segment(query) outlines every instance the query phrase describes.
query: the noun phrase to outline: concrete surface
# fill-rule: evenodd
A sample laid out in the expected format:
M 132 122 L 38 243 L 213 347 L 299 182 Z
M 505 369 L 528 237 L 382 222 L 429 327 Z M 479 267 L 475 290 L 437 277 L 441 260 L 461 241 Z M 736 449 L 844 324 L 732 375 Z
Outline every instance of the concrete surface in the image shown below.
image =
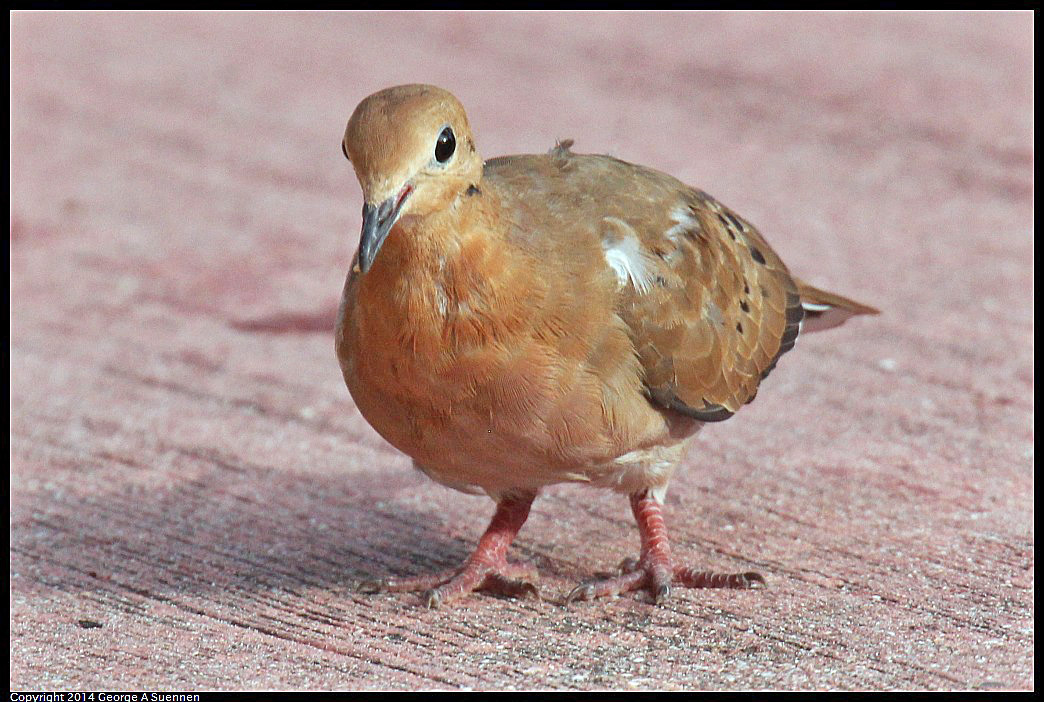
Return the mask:
M 12 15 L 11 316 L 11 684 L 12 688 L 348 689 L 958 689 L 1033 688 L 1033 589 L 1033 19 L 1031 14 L 62 14 Z M 635 597 L 569 606 L 477 596 L 450 610 L 425 611 L 415 595 L 358 595 L 350 589 L 356 579 L 425 572 L 461 561 L 485 525 L 493 505 L 431 484 L 366 426 L 344 388 L 332 350 L 331 319 L 359 230 L 360 192 L 338 146 L 344 123 L 358 100 L 380 87 L 415 80 L 443 85 L 463 99 L 484 155 L 544 151 L 558 138 L 575 138 L 577 151 L 606 152 L 665 170 L 710 192 L 757 224 L 796 274 L 882 308 L 884 315 L 801 340 L 739 416 L 705 430 L 671 490 L 667 514 L 676 552 L 694 566 L 764 572 L 770 587 L 759 592 L 683 591 L 658 609 Z M 623 497 L 578 487 L 560 487 L 540 498 L 513 554 L 539 565 L 549 598 L 636 551 L 638 538 Z

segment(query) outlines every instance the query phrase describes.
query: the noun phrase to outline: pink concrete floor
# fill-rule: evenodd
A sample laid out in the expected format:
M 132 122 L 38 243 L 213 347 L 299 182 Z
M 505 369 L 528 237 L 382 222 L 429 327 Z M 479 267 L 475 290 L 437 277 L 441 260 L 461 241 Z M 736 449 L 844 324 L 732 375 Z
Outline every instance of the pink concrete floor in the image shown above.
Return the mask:
M 1033 688 L 1033 574 L 1033 18 L 1031 14 L 37 14 L 12 15 L 11 318 L 11 688 L 372 689 L 956 689 Z M 708 191 L 755 222 L 797 275 L 881 307 L 884 315 L 801 340 L 739 416 L 704 431 L 671 489 L 667 514 L 676 552 L 695 566 L 764 572 L 770 587 L 760 591 L 684 591 L 659 608 L 634 597 L 571 605 L 477 596 L 454 608 L 424 611 L 415 595 L 360 595 L 350 589 L 357 579 L 429 571 L 462 560 L 481 531 L 493 505 L 431 484 L 366 425 L 343 385 L 332 349 L 331 319 L 359 229 L 360 193 L 338 142 L 354 104 L 375 89 L 403 82 L 432 82 L 453 90 L 467 106 L 483 155 L 544 151 L 558 138 L 575 138 L 577 151 L 604 152 L 665 170 Z M 538 565 L 550 599 L 635 551 L 638 539 L 623 497 L 563 486 L 539 499 L 513 553 Z

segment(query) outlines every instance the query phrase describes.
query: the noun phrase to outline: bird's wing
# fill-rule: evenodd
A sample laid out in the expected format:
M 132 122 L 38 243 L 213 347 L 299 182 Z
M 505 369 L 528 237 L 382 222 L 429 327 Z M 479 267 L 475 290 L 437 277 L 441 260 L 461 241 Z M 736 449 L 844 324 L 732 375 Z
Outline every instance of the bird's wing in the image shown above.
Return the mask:
M 649 261 L 651 283 L 645 286 L 626 286 L 622 291 L 621 315 L 631 329 L 633 341 L 645 372 L 645 382 L 649 396 L 663 406 L 703 421 L 721 421 L 755 398 L 759 383 L 773 368 L 781 355 L 793 347 L 803 315 L 798 286 L 780 259 L 753 226 L 703 192 L 686 187 L 672 207 L 672 227 L 634 227 Z
M 487 175 L 496 179 L 519 219 L 515 231 L 534 250 L 544 250 L 564 268 L 580 266 L 569 258 L 578 252 L 605 258 L 606 269 L 617 276 L 616 313 L 623 320 L 640 363 L 646 395 L 659 405 L 703 421 L 723 421 L 754 397 L 760 382 L 772 370 L 781 355 L 793 347 L 804 313 L 799 285 L 756 228 L 710 196 L 663 173 L 606 156 L 571 153 L 565 141 L 545 156 L 504 157 L 487 162 Z M 590 248 L 577 243 L 591 232 Z

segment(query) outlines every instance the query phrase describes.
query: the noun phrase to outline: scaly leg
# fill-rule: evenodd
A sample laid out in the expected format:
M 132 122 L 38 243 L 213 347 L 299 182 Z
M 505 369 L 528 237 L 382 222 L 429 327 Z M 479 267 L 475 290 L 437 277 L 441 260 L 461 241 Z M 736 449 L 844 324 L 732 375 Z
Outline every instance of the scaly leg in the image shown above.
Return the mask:
M 631 506 L 638 525 L 641 542 L 641 550 L 639 560 L 629 559 L 620 565 L 620 576 L 589 582 L 576 587 L 567 595 L 566 602 L 612 596 L 633 590 L 646 589 L 651 593 L 655 602 L 660 603 L 669 596 L 671 583 L 690 588 L 752 588 L 764 583 L 763 577 L 755 572 L 735 574 L 721 574 L 673 565 L 661 505 L 647 490 L 630 495 Z
M 431 575 L 391 579 L 361 584 L 360 589 L 369 592 L 425 591 L 425 603 L 431 609 L 460 598 L 471 592 L 479 590 L 515 597 L 531 595 L 539 598 L 538 590 L 531 581 L 536 579 L 537 573 L 533 567 L 520 564 L 508 563 L 506 559 L 507 550 L 528 516 L 535 493 L 529 493 L 520 496 L 505 498 L 499 502 L 489 525 L 472 554 L 463 565 L 453 570 Z

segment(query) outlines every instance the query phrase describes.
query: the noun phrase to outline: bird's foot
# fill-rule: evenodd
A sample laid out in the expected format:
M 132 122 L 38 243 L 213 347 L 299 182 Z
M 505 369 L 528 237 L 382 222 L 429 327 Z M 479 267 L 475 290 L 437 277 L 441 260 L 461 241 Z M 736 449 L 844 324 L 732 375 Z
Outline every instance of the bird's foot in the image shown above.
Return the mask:
M 361 584 L 359 590 L 371 592 L 424 591 L 424 600 L 427 607 L 434 608 L 476 591 L 483 591 L 510 597 L 540 596 L 534 581 L 538 578 L 536 569 L 530 565 L 509 563 L 506 559 L 506 552 L 511 542 L 525 521 L 536 493 L 521 493 L 501 500 L 487 530 L 480 539 L 474 552 L 463 565 L 453 570 L 431 575 L 373 581 Z
M 761 587 L 766 582 L 758 572 L 728 574 L 705 571 L 659 562 L 655 558 L 644 561 L 630 557 L 621 563 L 616 576 L 584 583 L 573 589 L 565 598 L 566 603 L 603 597 L 609 597 L 636 590 L 647 590 L 658 605 L 670 595 L 672 585 L 691 588 L 722 588 L 749 589 Z
M 436 608 L 443 604 L 459 599 L 472 592 L 480 591 L 503 596 L 519 598 L 528 597 L 540 598 L 539 590 L 535 584 L 538 576 L 535 568 L 529 565 L 504 562 L 491 566 L 469 560 L 465 565 L 453 570 L 428 575 L 363 582 L 358 589 L 364 592 L 407 592 L 422 591 L 427 608 Z

